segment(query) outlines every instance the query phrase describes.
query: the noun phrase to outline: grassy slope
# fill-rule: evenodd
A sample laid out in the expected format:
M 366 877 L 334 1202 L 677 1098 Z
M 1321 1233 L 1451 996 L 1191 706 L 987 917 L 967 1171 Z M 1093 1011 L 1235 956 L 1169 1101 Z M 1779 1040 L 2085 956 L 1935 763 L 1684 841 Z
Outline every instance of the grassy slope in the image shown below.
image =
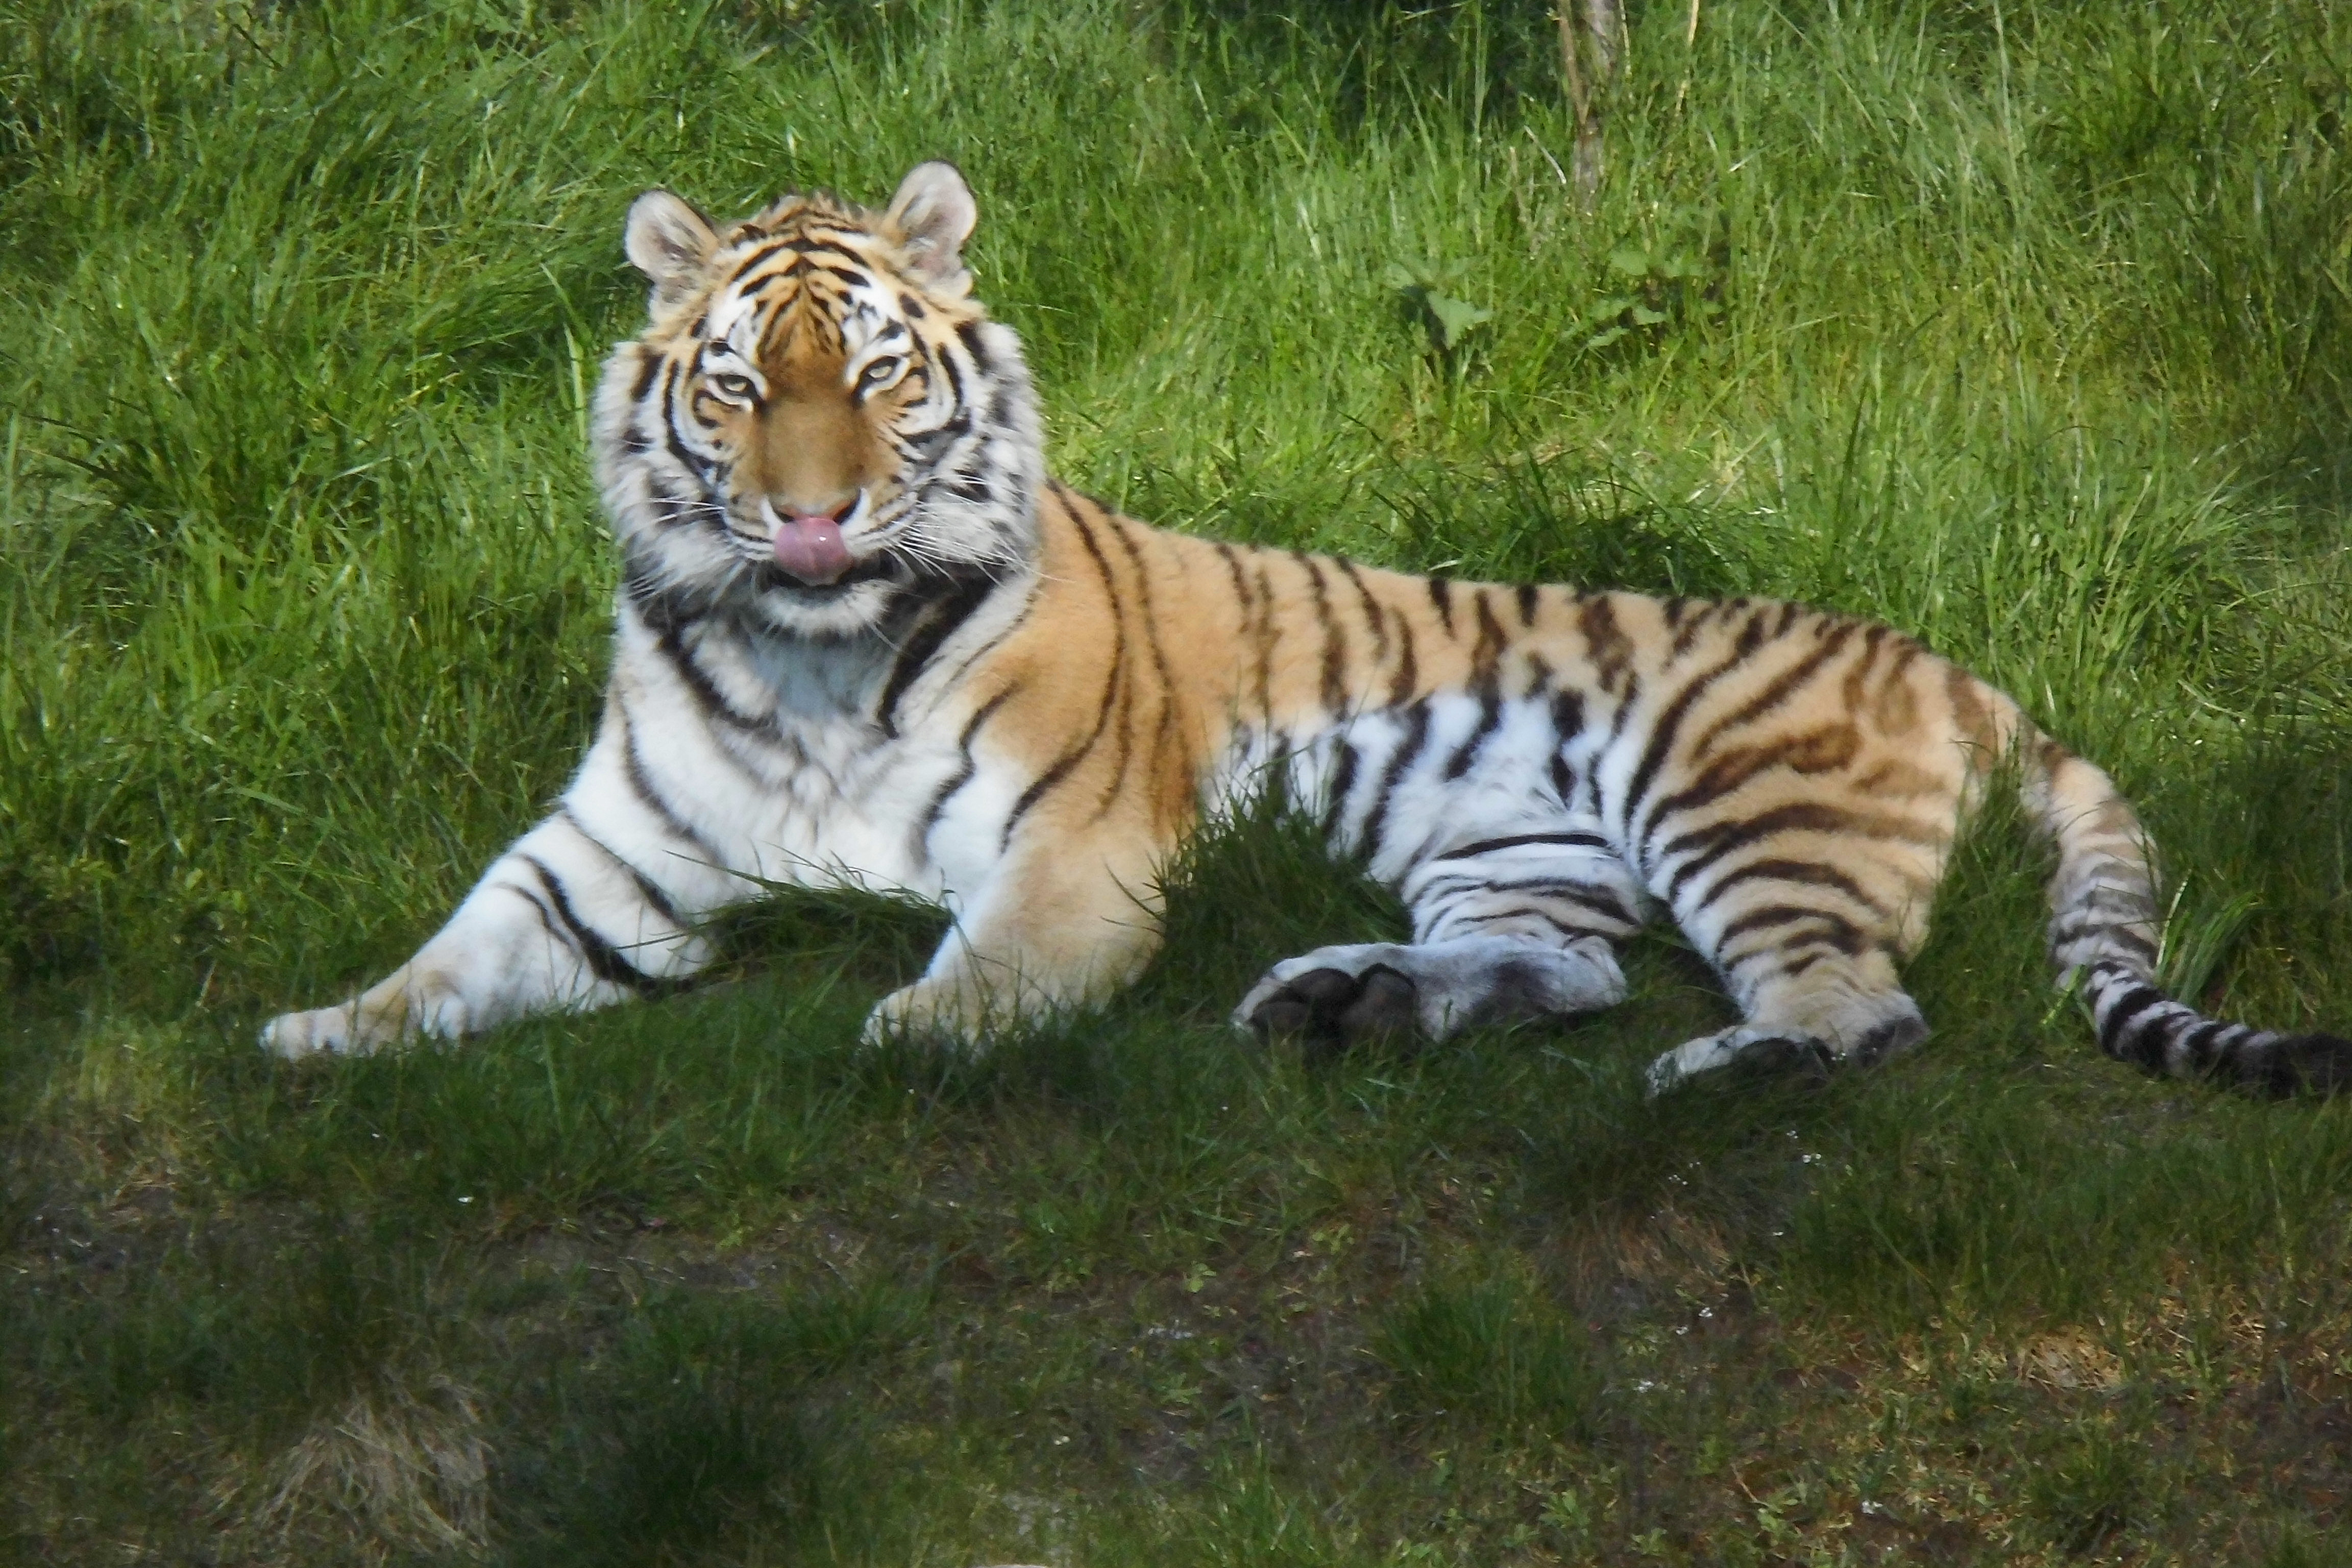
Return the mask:
M 1723 1012 L 1703 972 L 1664 939 L 1634 953 L 1635 1000 L 1602 1019 L 1315 1069 L 1235 1048 L 1218 1016 L 1266 958 L 1396 920 L 1278 822 L 1245 824 L 1181 867 L 1167 958 L 1108 1014 L 965 1067 L 855 1053 L 855 1022 L 937 931 L 920 910 L 799 900 L 742 921 L 733 983 L 660 1007 L 512 1029 L 464 1052 L 276 1072 L 248 1045 L 259 1016 L 397 961 L 561 782 L 594 718 L 609 572 L 582 458 L 582 390 L 638 304 L 616 247 L 626 196 L 658 181 L 727 212 L 802 182 L 877 198 L 919 157 L 956 157 L 982 197 L 982 290 L 1029 339 L 1064 474 L 1171 524 L 1470 573 L 1797 595 L 1882 614 L 2000 679 L 2126 780 L 2186 879 L 2178 927 L 2204 1000 L 2271 1023 L 2352 1018 L 2352 634 L 2340 541 L 2352 387 L 2351 22 L 2327 5 L 1710 5 L 1688 50 L 1679 5 L 1641 16 L 1598 210 L 1580 216 L 1556 172 L 1568 142 L 1536 9 L 968 5 L 548 12 L 487 2 L 432 22 L 357 7 L 0 6 L 0 960 L 19 1005 L 1 1041 L 1 1540 L 24 1557 L 259 1560 L 1334 1562 L 2337 1561 L 2352 1414 L 2344 1111 L 2252 1106 L 2123 1075 L 2041 987 L 2034 861 L 2002 821 L 1974 840 L 1912 982 L 1939 1031 L 1932 1050 L 1817 1097 L 1639 1099 L 1635 1065 Z M 1395 264 L 1495 314 L 1444 353 L 1383 278 Z M 1666 319 L 1594 348 L 1633 301 Z

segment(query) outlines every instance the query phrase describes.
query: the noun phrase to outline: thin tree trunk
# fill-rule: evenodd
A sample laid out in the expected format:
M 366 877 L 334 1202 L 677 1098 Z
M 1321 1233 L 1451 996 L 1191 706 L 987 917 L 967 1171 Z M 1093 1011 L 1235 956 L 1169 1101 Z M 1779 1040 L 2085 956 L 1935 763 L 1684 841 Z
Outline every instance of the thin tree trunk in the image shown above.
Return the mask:
M 1604 167 L 1603 127 L 1606 96 L 1619 66 L 1622 36 L 1619 0 L 1559 0 L 1558 14 L 1563 69 L 1575 122 L 1572 177 L 1580 205 L 1589 210 L 1596 200 Z

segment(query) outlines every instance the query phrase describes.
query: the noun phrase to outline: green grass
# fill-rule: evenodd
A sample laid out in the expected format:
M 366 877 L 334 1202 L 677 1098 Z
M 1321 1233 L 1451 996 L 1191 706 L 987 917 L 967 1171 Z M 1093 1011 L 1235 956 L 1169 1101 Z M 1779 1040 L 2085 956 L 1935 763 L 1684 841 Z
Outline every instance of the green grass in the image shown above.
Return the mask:
M 2352 1021 L 2352 18 L 2324 4 L 1717 4 L 1639 9 L 1596 207 L 1576 206 L 1549 20 L 1528 0 L 1415 8 L 1164 1 L 747 0 L 727 7 L 0 5 L 0 977 L 14 1005 L 0 1038 L 0 1553 L 26 1561 L 1205 1563 L 2335 1563 L 2352 1557 L 2348 1114 L 2146 1082 L 2105 1061 L 2042 975 L 2038 862 L 2001 813 L 1979 825 L 1909 981 L 1937 1030 L 1929 1049 L 1824 1090 L 1641 1098 L 1639 1065 L 1727 1015 L 1703 967 L 1664 935 L 1629 953 L 1633 999 L 1602 1018 L 1317 1064 L 1237 1043 L 1222 1015 L 1270 957 L 1400 927 L 1399 911 L 1271 816 L 1198 845 L 1171 874 L 1170 945 L 1131 994 L 971 1064 L 856 1047 L 864 1009 L 921 964 L 939 917 L 877 900 L 790 898 L 734 921 L 722 982 L 662 1005 L 509 1028 L 469 1047 L 289 1072 L 258 1057 L 257 1022 L 401 959 L 564 780 L 598 711 L 612 567 L 587 476 L 583 392 L 642 303 L 617 242 L 626 200 L 657 182 L 727 213 L 809 183 L 877 200 L 920 158 L 956 158 L 981 195 L 981 292 L 1029 342 L 1061 473 L 1166 524 L 1456 573 L 1801 596 L 1886 617 L 2002 683 L 2125 781 L 2166 850 L 2200 1001 L 2274 1026 Z M 1492 313 L 1445 342 L 1428 289 Z

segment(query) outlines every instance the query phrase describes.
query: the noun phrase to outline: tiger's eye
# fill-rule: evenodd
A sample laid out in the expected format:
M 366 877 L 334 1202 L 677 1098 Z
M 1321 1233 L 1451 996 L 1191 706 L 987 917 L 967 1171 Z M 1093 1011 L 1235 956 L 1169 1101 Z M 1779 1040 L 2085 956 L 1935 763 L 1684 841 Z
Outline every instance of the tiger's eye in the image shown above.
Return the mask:
M 904 369 L 905 363 L 901 358 L 894 356 L 883 356 L 868 363 L 859 375 L 859 388 L 865 391 L 877 390 L 894 381 Z
M 712 375 L 709 379 L 710 388 L 723 397 L 746 401 L 753 399 L 758 389 L 749 377 L 738 374 L 724 373 Z

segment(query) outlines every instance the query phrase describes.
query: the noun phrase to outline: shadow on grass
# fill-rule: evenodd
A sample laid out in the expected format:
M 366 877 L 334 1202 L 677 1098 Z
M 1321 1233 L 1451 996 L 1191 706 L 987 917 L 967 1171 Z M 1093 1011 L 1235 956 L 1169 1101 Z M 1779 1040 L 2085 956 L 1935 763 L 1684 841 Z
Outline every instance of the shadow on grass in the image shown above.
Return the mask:
M 538 1407 L 515 1414 L 551 1423 L 550 1440 L 507 1468 L 497 1504 L 514 1538 L 509 1560 L 520 1563 L 635 1563 L 697 1555 L 723 1543 L 736 1555 L 800 1557 L 794 1547 L 854 1542 L 870 1551 L 891 1490 L 866 1445 L 864 1413 L 838 1378 L 893 1356 L 926 1329 L 928 1289 L 919 1282 L 815 1289 L 790 1296 L 676 1294 L 655 1297 L 627 1318 L 609 1349 L 590 1362 L 559 1370 L 551 1386 L 520 1394 Z

